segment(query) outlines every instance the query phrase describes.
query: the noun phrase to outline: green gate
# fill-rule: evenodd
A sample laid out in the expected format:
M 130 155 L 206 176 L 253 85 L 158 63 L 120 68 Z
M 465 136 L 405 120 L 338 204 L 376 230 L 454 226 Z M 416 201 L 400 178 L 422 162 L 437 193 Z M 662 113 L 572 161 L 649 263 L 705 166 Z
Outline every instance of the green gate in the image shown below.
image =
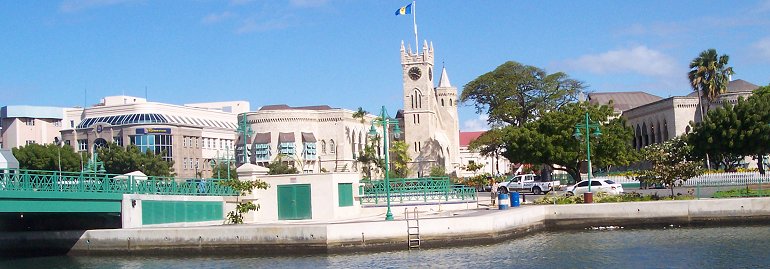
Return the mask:
M 293 184 L 289 185 L 278 185 L 278 220 L 293 220 L 310 219 L 312 218 L 311 205 L 311 191 L 310 184 Z

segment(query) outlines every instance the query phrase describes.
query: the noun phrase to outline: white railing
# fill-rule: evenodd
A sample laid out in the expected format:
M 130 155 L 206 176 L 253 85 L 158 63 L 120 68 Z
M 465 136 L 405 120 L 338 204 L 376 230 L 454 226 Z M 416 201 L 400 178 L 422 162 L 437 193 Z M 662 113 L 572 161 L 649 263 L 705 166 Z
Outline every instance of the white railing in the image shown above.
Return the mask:
M 706 174 L 686 180 L 682 186 L 690 187 L 694 187 L 698 186 L 702 187 L 707 186 L 741 186 L 759 184 L 766 184 L 770 185 L 770 173 L 766 173 L 765 175 L 761 175 L 757 172 L 733 172 L 731 173 L 718 173 Z M 594 178 L 609 179 L 621 184 L 626 183 L 638 183 L 640 182 L 632 177 L 620 176 L 598 176 Z M 582 175 L 582 179 L 586 179 L 586 175 Z

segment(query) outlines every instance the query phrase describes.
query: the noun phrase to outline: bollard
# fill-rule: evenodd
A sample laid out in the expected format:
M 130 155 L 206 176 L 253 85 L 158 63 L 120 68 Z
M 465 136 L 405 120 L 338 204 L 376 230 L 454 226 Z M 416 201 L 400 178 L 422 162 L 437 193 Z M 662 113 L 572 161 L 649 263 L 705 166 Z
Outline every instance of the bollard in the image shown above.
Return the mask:
M 593 193 L 589 192 L 585 192 L 587 193 L 584 193 L 584 203 L 593 203 Z

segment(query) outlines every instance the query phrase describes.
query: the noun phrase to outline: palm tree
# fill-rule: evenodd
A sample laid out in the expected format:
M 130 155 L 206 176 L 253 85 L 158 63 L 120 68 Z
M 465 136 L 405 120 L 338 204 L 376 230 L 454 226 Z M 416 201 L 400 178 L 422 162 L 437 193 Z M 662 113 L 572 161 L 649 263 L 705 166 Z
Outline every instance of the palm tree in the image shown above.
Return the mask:
M 727 66 L 729 60 L 729 56 L 724 54 L 719 56 L 715 49 L 709 49 L 700 53 L 698 57 L 694 58 L 689 65 L 690 69 L 688 73 L 688 79 L 693 90 L 698 92 L 700 113 L 701 113 L 701 123 L 705 116 L 702 103 L 702 95 L 704 95 L 709 102 L 706 107 L 710 109 L 710 104 L 717 99 L 719 95 L 725 92 L 731 75 L 734 74 L 732 67 Z
M 356 112 L 353 113 L 352 117 L 355 118 L 360 118 L 361 123 L 364 123 L 365 121 L 365 115 L 369 113 L 368 112 L 362 109 L 364 108 L 360 107 L 359 107 Z

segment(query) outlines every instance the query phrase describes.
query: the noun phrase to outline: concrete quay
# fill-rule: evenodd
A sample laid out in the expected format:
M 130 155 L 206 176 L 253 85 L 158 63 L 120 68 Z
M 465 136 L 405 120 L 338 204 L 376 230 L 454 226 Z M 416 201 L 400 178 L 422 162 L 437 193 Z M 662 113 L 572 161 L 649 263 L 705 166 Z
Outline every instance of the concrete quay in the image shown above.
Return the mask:
M 175 228 L 143 228 L 81 231 L 10 233 L 0 234 L 0 251 L 7 254 L 46 251 L 65 253 L 72 255 L 153 255 L 176 254 L 203 255 L 277 255 L 350 252 L 407 249 L 407 225 L 402 215 L 396 214 L 395 221 L 384 221 L 384 215 L 379 214 L 360 218 L 335 222 L 303 221 L 284 221 L 238 225 L 227 225 Z M 738 198 L 734 199 L 710 199 L 694 200 L 562 205 L 527 205 L 507 210 L 499 210 L 482 207 L 478 209 L 431 212 L 421 212 L 419 223 L 423 248 L 452 246 L 482 243 L 488 244 L 548 229 L 586 228 L 592 226 L 624 226 L 628 227 L 673 224 L 680 225 L 738 223 L 770 223 L 770 198 Z

